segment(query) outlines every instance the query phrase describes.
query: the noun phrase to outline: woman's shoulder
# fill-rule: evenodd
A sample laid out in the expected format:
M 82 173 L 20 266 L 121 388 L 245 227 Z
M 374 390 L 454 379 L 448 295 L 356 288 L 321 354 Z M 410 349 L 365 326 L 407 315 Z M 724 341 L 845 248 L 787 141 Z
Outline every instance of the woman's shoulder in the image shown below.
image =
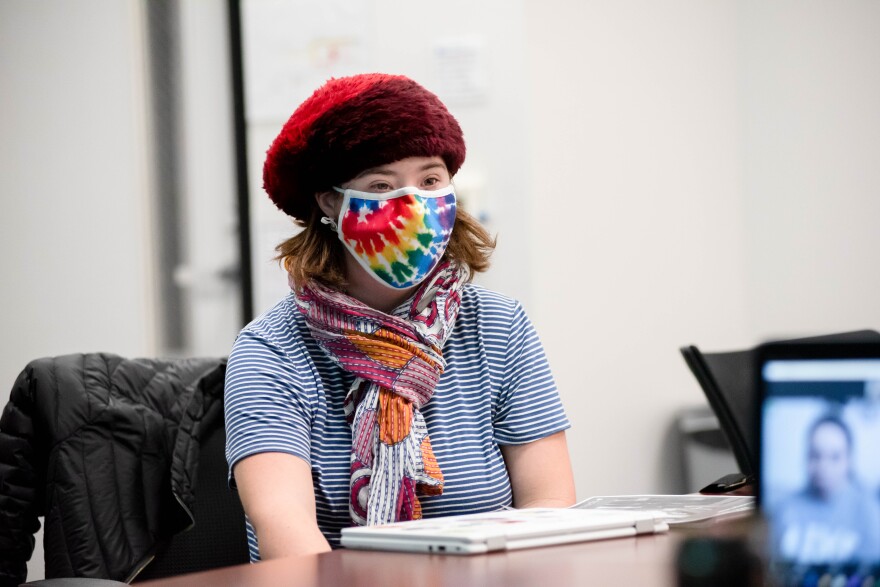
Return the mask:
M 520 303 L 515 299 L 477 284 L 470 283 L 464 286 L 462 293 L 461 314 L 479 314 L 485 317 L 505 317 L 509 319 L 515 314 L 522 311 Z
M 288 294 L 274 306 L 255 318 L 243 328 L 238 338 L 256 338 L 288 351 L 294 347 L 298 347 L 302 338 L 302 330 L 305 324 L 301 314 L 298 310 L 293 294 Z
M 453 337 L 459 342 L 476 341 L 483 345 L 507 345 L 512 338 L 517 338 L 530 327 L 529 319 L 516 299 L 475 284 L 467 284 L 462 292 L 462 299 Z

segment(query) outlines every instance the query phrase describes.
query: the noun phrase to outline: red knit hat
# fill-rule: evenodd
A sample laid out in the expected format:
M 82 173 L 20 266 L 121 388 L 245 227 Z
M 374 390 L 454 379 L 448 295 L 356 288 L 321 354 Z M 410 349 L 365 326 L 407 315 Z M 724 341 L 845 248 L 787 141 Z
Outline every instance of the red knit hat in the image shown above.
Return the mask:
M 315 202 L 314 195 L 348 181 L 366 169 L 414 156 L 440 156 L 453 176 L 464 162 L 466 150 L 461 128 L 437 96 L 405 76 L 381 74 L 362 74 L 329 80 L 296 109 L 268 150 L 263 172 L 264 188 L 278 208 L 299 220 L 306 221 Z

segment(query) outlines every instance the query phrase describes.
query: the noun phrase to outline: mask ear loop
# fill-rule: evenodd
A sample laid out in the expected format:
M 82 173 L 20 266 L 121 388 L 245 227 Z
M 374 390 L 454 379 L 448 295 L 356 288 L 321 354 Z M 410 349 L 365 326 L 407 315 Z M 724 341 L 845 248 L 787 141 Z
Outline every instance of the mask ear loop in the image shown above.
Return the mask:
M 339 232 L 339 228 L 337 222 L 332 218 L 327 216 L 323 216 L 320 220 L 321 223 L 325 225 L 329 225 L 332 231 L 338 234 Z M 333 185 L 333 189 L 343 195 L 343 204 L 346 204 L 345 193 L 347 191 Z M 341 211 L 340 213 L 340 220 L 341 218 Z

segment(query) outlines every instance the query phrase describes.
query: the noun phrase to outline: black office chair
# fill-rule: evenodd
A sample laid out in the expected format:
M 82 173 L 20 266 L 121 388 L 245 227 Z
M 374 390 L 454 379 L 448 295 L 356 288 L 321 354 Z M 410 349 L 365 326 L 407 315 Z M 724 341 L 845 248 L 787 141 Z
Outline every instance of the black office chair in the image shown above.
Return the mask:
M 754 371 L 755 349 L 739 351 L 714 353 L 702 353 L 695 345 L 680 348 L 682 356 L 700 385 L 734 454 L 741 473 L 753 478 L 757 475 L 757 464 L 758 454 L 755 406 L 757 391 L 754 386 Z M 880 333 L 872 329 L 797 339 L 788 342 L 874 342 L 880 340 Z
M 703 391 L 742 473 L 746 475 L 755 475 L 757 449 L 754 445 L 753 416 L 752 412 L 756 393 L 752 380 L 753 350 L 715 353 L 702 353 L 694 344 L 680 349 L 682 356 L 699 383 Z
M 108 584 L 107 580 L 132 582 L 241 563 L 248 561 L 243 510 L 236 494 L 227 489 L 222 399 L 225 359 L 127 359 L 103 353 L 46 358 L 31 362 L 17 379 L 9 402 L 0 418 L 0 587 L 16 585 L 25 578 L 25 564 L 33 550 L 33 534 L 39 526 L 36 516 L 45 515 L 44 549 L 47 579 L 34 584 L 63 586 L 95 579 L 95 586 Z

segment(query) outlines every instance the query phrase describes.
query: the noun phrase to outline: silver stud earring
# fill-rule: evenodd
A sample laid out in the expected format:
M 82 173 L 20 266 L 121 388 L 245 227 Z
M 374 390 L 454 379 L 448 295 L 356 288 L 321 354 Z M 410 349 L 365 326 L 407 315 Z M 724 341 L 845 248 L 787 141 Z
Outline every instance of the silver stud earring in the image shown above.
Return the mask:
M 336 221 L 329 217 L 325 216 L 320 219 L 322 224 L 329 225 L 333 232 L 338 232 L 338 226 Z

